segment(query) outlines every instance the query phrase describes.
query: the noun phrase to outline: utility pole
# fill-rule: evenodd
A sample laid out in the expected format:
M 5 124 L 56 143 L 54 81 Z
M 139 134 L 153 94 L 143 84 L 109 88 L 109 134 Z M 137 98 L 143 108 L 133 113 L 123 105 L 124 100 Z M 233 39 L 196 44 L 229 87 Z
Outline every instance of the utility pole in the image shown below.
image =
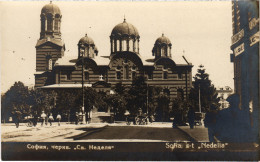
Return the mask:
M 148 116 L 148 103 L 149 105 L 148 96 L 148 82 L 147 85 L 147 109 L 146 112 Z
M 199 111 L 201 114 L 201 101 L 200 96 L 201 98 L 200 93 L 200 83 L 199 85 Z
M 82 58 L 82 110 L 83 120 L 83 124 L 86 124 L 86 116 L 84 104 L 84 56 L 85 50 L 82 49 L 81 52 L 82 56 L 81 60 Z

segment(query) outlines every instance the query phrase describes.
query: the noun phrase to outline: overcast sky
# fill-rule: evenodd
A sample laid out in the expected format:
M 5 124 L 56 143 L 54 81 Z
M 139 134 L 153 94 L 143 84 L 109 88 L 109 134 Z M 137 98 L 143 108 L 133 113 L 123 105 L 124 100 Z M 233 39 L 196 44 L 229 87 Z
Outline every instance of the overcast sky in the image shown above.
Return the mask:
M 65 2 L 53 1 L 53 3 L 59 6 L 62 14 L 62 20 L 61 27 L 62 37 L 65 43 L 66 49 L 65 55 L 75 55 L 77 58 L 77 44 L 80 38 L 87 33 L 94 41 L 99 50 L 99 55 L 106 56 L 110 55 L 110 42 L 109 37 L 114 26 L 123 22 L 124 14 L 127 22 L 132 24 L 138 29 L 140 37 L 140 54 L 145 57 L 153 57 L 151 51 L 156 39 L 164 33 L 172 42 L 172 53 L 173 57 L 181 57 L 184 49 L 186 58 L 194 65 L 192 73 L 195 75 L 200 64 L 203 64 L 212 81 L 215 86 L 229 86 L 233 89 L 233 66 L 230 61 L 232 28 L 231 1 L 214 2 L 210 1 L 198 2 L 179 2 L 81 2 Z M 34 83 L 34 76 L 36 65 L 36 52 L 35 45 L 40 36 L 40 15 L 41 9 L 44 5 L 49 3 L 49 1 L 45 1 L 35 2 L 0 2 L 1 52 L 1 91 L 5 93 L 15 81 L 21 81 L 27 85 L 32 86 Z

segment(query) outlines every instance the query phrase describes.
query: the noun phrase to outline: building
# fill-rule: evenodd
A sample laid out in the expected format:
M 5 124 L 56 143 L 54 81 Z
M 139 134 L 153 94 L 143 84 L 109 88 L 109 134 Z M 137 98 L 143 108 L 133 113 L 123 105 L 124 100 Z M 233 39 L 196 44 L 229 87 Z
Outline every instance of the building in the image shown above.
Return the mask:
M 235 87 L 234 92 L 240 96 L 240 110 L 244 111 L 246 117 L 248 121 L 251 125 L 254 131 L 258 131 L 258 124 L 259 102 L 259 1 L 239 1 L 235 0 L 237 1 L 232 1 L 232 24 L 233 30 L 232 43 L 231 48 L 233 52 L 231 55 L 231 60 L 234 64 L 234 83 Z
M 37 42 L 36 47 L 36 61 L 35 88 L 53 89 L 66 88 L 74 89 L 75 88 L 82 88 L 82 80 L 85 86 L 89 86 L 99 91 L 109 92 L 119 82 L 126 86 L 130 86 L 134 78 L 138 76 L 143 76 L 147 78 L 147 82 L 149 86 L 160 86 L 169 95 L 171 99 L 178 97 L 185 99 L 192 85 L 192 69 L 193 65 L 184 58 L 179 58 L 179 63 L 174 59 L 171 51 L 172 47 L 171 41 L 163 33 L 155 42 L 151 55 L 152 59 L 144 59 L 139 51 L 141 38 L 136 27 L 124 20 L 113 28 L 110 37 L 110 42 L 111 47 L 109 56 L 99 56 L 98 49 L 92 38 L 87 34 L 83 37 L 79 39 L 78 46 L 78 53 L 72 58 L 65 55 L 65 44 L 62 40 L 60 28 L 61 24 L 62 15 L 59 7 L 51 2 L 43 7 L 41 11 L 41 27 L 40 38 Z
M 226 100 L 228 96 L 230 96 L 233 92 L 233 90 L 228 86 L 224 86 L 226 87 L 217 87 L 216 92 L 217 90 L 218 96 L 219 98 L 220 96 L 220 100 L 219 103 L 221 104 L 220 107 L 221 109 L 228 108 L 229 104 Z

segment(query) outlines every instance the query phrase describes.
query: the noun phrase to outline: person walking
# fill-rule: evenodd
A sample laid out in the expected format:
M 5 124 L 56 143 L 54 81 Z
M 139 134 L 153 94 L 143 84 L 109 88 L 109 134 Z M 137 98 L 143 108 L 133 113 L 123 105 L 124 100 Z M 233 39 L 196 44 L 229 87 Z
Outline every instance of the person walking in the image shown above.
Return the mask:
M 42 127 L 45 122 L 45 120 L 47 116 L 44 112 L 45 111 L 42 111 L 41 118 L 41 125 Z
M 61 116 L 58 112 L 58 114 L 56 118 L 58 122 L 58 126 L 60 126 Z
M 52 126 L 52 121 L 53 123 L 54 119 L 52 115 L 52 113 L 50 113 L 49 118 L 50 126 Z
M 22 113 L 20 111 L 16 110 L 13 112 L 13 119 L 16 126 L 17 129 L 19 126 L 21 115 Z
M 193 129 L 194 125 L 195 117 L 195 112 L 193 108 L 189 108 L 188 114 L 187 118 L 188 116 L 188 120 L 190 128 L 191 129 Z

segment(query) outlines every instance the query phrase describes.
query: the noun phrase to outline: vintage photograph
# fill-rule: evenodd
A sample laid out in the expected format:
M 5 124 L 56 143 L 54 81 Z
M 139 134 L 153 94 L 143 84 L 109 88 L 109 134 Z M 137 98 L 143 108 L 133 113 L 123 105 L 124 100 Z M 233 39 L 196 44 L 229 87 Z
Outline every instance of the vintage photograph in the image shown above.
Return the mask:
M 246 1 L 119 1 L 0 1 L 1 83 L 1 160 L 200 160 L 259 160 L 259 19 L 259 0 L 250 0 Z

